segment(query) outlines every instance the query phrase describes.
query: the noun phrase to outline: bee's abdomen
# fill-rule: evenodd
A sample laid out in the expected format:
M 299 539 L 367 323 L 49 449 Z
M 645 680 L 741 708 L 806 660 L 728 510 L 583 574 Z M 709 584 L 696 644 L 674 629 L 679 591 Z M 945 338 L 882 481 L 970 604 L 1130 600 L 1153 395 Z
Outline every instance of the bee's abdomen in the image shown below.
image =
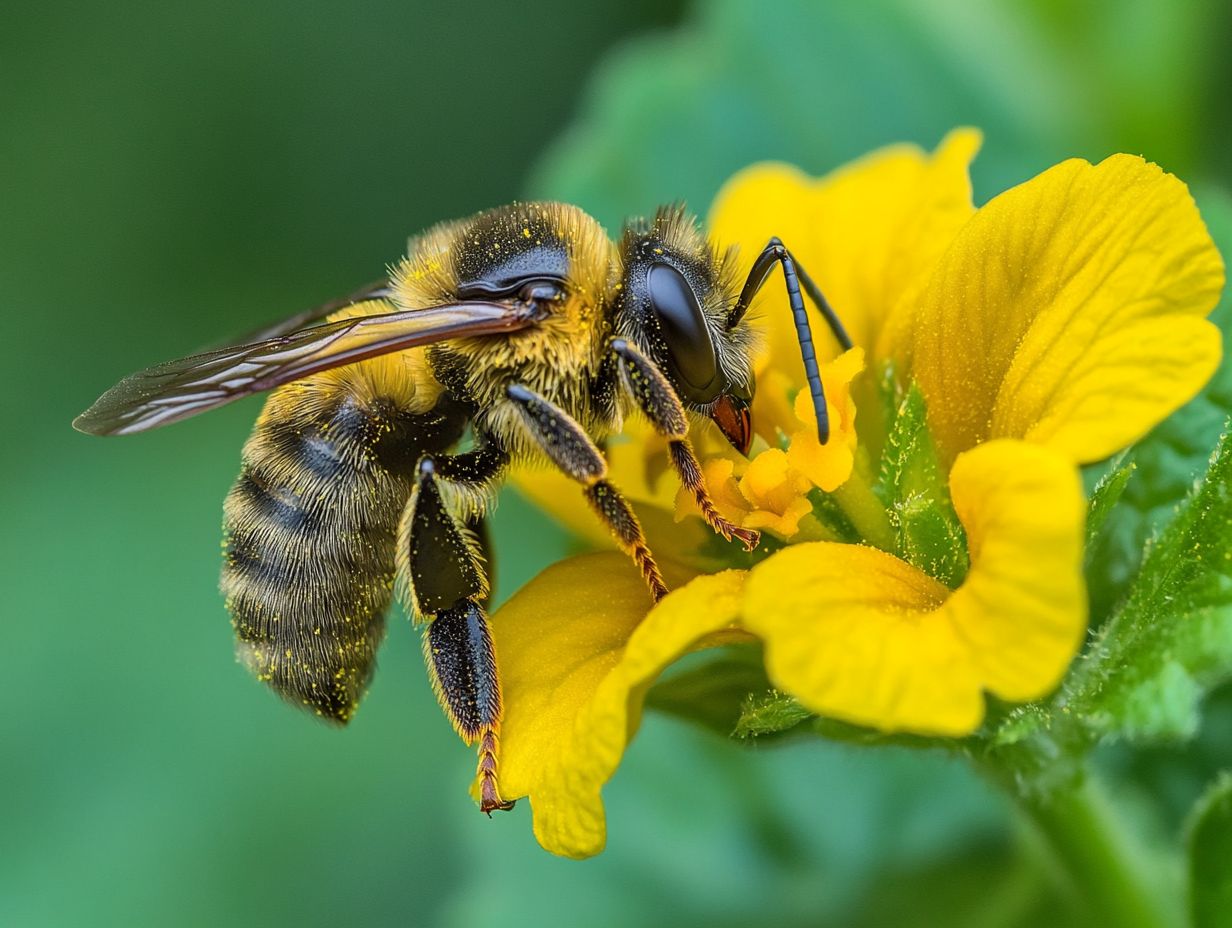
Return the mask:
M 273 395 L 244 449 L 242 468 L 224 507 L 224 562 L 221 585 L 237 636 L 238 655 L 251 671 L 285 698 L 329 719 L 344 722 L 350 719 L 372 675 L 394 586 L 394 547 L 399 518 L 410 493 L 410 474 L 420 454 L 446 448 L 458 439 L 466 418 L 444 400 L 425 413 L 415 413 L 406 402 L 372 395 L 370 382 L 361 389 L 334 374 L 322 383 L 293 385 Z

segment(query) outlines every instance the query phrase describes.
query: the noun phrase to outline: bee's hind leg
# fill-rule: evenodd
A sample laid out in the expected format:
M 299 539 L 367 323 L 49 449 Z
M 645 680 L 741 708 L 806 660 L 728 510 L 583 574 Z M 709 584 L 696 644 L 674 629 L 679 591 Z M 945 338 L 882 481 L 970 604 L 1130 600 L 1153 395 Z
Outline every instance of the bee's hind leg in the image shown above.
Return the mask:
M 502 708 L 500 684 L 491 637 L 483 607 L 473 600 L 468 599 L 438 613 L 425 632 L 423 645 L 435 692 L 459 734 L 469 744 L 477 744 L 479 757 L 477 771 L 480 782 L 480 807 L 483 812 L 512 809 L 515 803 L 501 798 L 499 787 L 497 751 Z
M 407 587 L 416 618 L 429 622 L 422 643 L 436 696 L 464 742 L 478 745 L 481 811 L 488 812 L 513 808 L 500 794 L 497 772 L 498 739 L 502 712 L 500 683 L 494 649 L 484 607 L 489 587 L 479 539 L 447 506 L 437 479 L 444 478 L 477 485 L 497 479 L 508 459 L 502 452 L 481 451 L 459 456 L 421 459 L 399 535 L 399 569 Z
M 684 486 L 691 491 L 707 523 L 727 540 L 738 538 L 750 552 L 757 547 L 761 536 L 757 531 L 736 526 L 719 514 L 708 493 L 699 463 L 687 437 L 688 425 L 684 407 L 668 379 L 653 362 L 624 339 L 615 339 L 611 348 L 619 359 L 623 386 L 660 435 L 667 437 L 672 464 Z
M 523 422 L 545 455 L 564 473 L 582 485 L 588 502 L 612 531 L 623 550 L 634 559 L 656 603 L 668 592 L 660 571 L 649 548 L 637 517 L 619 490 L 606 479 L 607 465 L 601 453 L 580 425 L 562 409 L 524 386 L 510 385 L 505 393 L 520 412 Z

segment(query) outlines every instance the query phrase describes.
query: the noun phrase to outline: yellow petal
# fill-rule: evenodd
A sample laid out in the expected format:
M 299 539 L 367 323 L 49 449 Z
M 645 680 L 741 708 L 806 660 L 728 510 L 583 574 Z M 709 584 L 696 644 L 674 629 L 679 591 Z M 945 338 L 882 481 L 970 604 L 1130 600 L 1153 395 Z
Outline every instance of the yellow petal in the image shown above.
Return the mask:
M 918 289 L 954 234 L 973 212 L 967 168 L 980 144 L 980 133 L 965 128 L 951 133 L 931 156 L 911 145 L 897 145 L 875 152 L 818 180 L 786 164 L 758 164 L 736 174 L 719 192 L 709 215 L 709 229 L 720 242 L 740 245 L 740 267 L 746 272 L 771 236 L 779 236 L 827 296 L 856 344 L 873 349 L 878 331 L 889 330 L 888 319 L 897 306 Z M 788 373 L 797 385 L 804 382 L 791 314 L 781 278 L 768 281 L 756 306 L 756 316 L 768 334 L 768 351 L 774 368 Z M 810 309 L 821 356 L 827 355 L 834 340 L 821 332 L 820 317 Z
M 602 850 L 605 839 L 605 817 L 599 791 L 614 772 L 638 725 L 645 691 L 666 665 L 734 622 L 743 573 L 735 571 L 701 577 L 674 591 L 652 610 L 643 580 L 624 558 L 610 553 L 579 556 L 551 567 L 526 586 L 492 617 L 493 634 L 502 680 L 505 711 L 501 736 L 499 777 L 504 798 L 530 797 L 536 837 L 546 850 L 569 857 L 588 857 Z
M 808 390 L 801 389 L 796 395 L 794 413 L 799 427 L 795 430 L 787 453 L 791 465 L 815 485 L 826 492 L 833 491 L 846 482 L 852 473 L 857 437 L 855 425 L 856 407 L 850 394 L 852 381 L 864 368 L 864 350 L 856 346 L 820 368 L 825 394 L 830 427 L 829 439 L 824 446 L 819 442 L 812 398 Z
M 935 437 L 950 456 L 989 438 L 1016 437 L 1047 444 L 1078 463 L 1100 459 L 1131 443 L 1196 394 L 1218 365 L 1221 351 L 1219 331 L 1204 319 L 1216 303 L 1224 281 L 1223 264 L 1184 184 L 1154 165 L 1129 155 L 1116 155 L 1095 166 L 1079 160 L 1067 161 L 990 201 L 956 237 L 921 296 L 913 332 L 912 369 L 925 394 Z
M 812 484 L 828 492 L 835 490 L 850 477 L 854 463 L 854 454 L 852 448 L 843 442 L 832 441 L 823 446 L 819 443 L 815 429 L 811 431 L 801 431 L 794 436 L 788 453 L 791 465 L 806 477 Z
M 1046 449 L 1021 442 L 996 441 L 959 456 L 951 473 L 951 495 L 968 537 L 972 566 L 963 584 L 955 592 L 893 556 L 872 548 L 822 542 L 786 548 L 752 570 L 745 586 L 742 624 L 765 640 L 767 668 L 773 682 L 816 712 L 885 730 L 956 736 L 971 733 L 984 717 L 984 690 L 1014 702 L 1042 696 L 1055 686 L 1078 648 L 1086 627 L 1086 601 L 1081 569 L 1085 502 L 1074 466 Z
M 790 539 L 799 532 L 801 520 L 812 512 L 812 505 L 806 496 L 811 487 L 806 477 L 789 464 L 788 455 L 777 447 L 761 452 L 749 463 L 737 486 L 749 509 L 740 523 L 743 527 L 770 530 L 784 539 Z
M 803 496 L 790 500 L 781 511 L 762 509 L 752 511 L 742 521 L 742 527 L 762 531 L 769 531 L 788 542 L 794 540 L 803 532 L 807 533 L 806 537 L 817 538 L 820 526 L 815 519 L 808 519 L 812 514 L 812 504 Z
M 786 453 L 777 448 L 767 450 L 752 460 L 739 482 L 740 491 L 753 508 L 766 508 L 780 511 L 797 496 L 800 483 L 798 475 L 793 473 L 788 465 Z

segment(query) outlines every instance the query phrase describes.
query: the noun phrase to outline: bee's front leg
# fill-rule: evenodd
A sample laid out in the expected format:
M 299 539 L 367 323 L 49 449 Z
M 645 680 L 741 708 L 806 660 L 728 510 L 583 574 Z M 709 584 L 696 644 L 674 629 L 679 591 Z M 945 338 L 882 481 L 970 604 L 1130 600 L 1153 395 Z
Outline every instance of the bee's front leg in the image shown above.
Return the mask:
M 684 406 L 667 378 L 652 361 L 625 339 L 615 339 L 611 348 L 620 360 L 621 381 L 625 389 L 659 434 L 667 438 L 672 463 L 683 485 L 692 492 L 700 510 L 709 525 L 726 539 L 738 538 L 750 552 L 757 547 L 760 537 L 759 532 L 737 526 L 722 517 L 717 511 L 708 493 L 697 458 L 687 438 L 688 424 Z
M 442 478 L 468 484 L 485 484 L 498 478 L 509 458 L 501 452 L 488 449 L 452 457 L 425 457 L 420 461 L 412 494 L 402 520 L 399 536 L 399 572 L 407 588 L 415 618 L 429 622 L 423 641 L 425 657 L 439 701 L 461 737 L 469 744 L 478 744 L 481 809 L 485 812 L 512 809 L 513 803 L 500 798 L 497 773 L 497 745 L 502 711 L 500 683 L 493 645 L 483 605 L 489 588 L 479 540 L 448 507 L 437 480 Z
M 619 490 L 606 479 L 607 464 L 599 450 L 580 425 L 562 409 L 526 387 L 514 384 L 505 391 L 521 414 L 522 421 L 545 455 L 564 473 L 582 485 L 587 499 L 600 517 L 610 528 L 623 549 L 631 556 L 640 569 L 655 601 L 661 599 L 668 591 L 634 512 Z

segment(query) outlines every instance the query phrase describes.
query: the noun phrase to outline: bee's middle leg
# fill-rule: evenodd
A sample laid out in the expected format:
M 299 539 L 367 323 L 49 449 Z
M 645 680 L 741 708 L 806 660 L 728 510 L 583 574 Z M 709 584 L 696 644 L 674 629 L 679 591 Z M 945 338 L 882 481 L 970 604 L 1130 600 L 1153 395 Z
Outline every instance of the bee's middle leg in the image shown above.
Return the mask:
M 497 663 L 484 607 L 489 586 L 479 539 L 449 507 L 438 483 L 443 478 L 479 489 L 498 478 L 509 458 L 502 453 L 481 451 L 462 455 L 421 459 L 410 501 L 403 516 L 399 539 L 399 567 L 406 584 L 416 618 L 429 622 L 422 643 L 437 698 L 461 737 L 469 744 L 478 744 L 482 811 L 510 809 L 514 804 L 501 799 L 497 774 L 497 748 L 502 710 Z
M 505 392 L 520 412 L 523 422 L 546 456 L 564 473 L 582 485 L 588 502 L 612 531 L 623 550 L 630 555 L 638 566 L 655 601 L 661 599 L 668 591 L 633 509 L 616 487 L 607 480 L 607 464 L 601 453 L 580 425 L 562 409 L 525 387 L 513 384 Z
M 750 552 L 757 547 L 761 536 L 757 531 L 736 526 L 719 514 L 705 485 L 700 465 L 687 437 L 688 425 L 684 407 L 670 382 L 654 363 L 623 338 L 612 342 L 612 350 L 619 357 L 622 384 L 658 433 L 667 439 L 672 463 L 683 485 L 692 492 L 700 510 L 709 525 L 726 539 L 738 538 Z

